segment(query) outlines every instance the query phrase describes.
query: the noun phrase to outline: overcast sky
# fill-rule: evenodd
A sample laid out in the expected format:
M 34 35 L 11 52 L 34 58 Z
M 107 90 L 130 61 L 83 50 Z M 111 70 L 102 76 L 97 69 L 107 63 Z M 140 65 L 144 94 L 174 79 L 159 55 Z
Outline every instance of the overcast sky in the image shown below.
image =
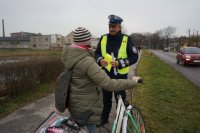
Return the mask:
M 52 34 L 56 33 L 66 35 L 73 30 L 79 26 L 82 26 L 90 30 L 97 37 L 108 32 L 108 15 L 115 14 L 119 16 L 124 19 L 123 24 L 128 34 L 135 32 L 154 32 L 157 30 L 164 28 L 168 26 L 173 26 L 177 28 L 177 34 L 186 35 L 188 29 L 192 29 L 191 30 L 193 34 L 193 30 L 200 32 L 200 19 L 199 15 L 200 11 L 200 0 L 0 0 L 0 19 L 4 19 L 5 25 L 6 36 L 10 36 L 10 32 L 17 32 L 21 31 L 46 34 Z M 2 36 L 2 25 L 0 31 L 0 36 Z

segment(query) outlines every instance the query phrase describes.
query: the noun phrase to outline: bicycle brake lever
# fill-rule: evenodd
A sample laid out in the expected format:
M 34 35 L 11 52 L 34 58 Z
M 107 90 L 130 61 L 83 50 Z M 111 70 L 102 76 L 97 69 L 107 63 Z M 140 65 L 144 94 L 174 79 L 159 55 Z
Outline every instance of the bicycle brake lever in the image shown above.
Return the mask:
M 138 80 L 139 81 L 137 82 L 142 84 L 143 83 L 143 79 L 141 78 Z

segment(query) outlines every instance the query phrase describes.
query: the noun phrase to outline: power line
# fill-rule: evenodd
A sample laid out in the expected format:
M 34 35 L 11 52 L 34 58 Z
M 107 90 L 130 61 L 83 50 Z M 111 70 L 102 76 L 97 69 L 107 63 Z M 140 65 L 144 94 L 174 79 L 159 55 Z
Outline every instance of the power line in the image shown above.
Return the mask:
M 104 15 L 108 15 L 107 14 L 104 10 L 100 8 L 92 2 L 89 0 L 88 1 L 89 3 L 98 10 L 102 13 L 104 13 Z

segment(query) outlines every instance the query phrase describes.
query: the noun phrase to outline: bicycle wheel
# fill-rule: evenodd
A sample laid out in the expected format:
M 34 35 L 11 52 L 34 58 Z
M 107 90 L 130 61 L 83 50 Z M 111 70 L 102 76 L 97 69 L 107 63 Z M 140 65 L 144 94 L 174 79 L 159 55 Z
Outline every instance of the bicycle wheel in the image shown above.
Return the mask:
M 145 133 L 145 126 L 144 121 L 142 115 L 140 111 L 137 107 L 133 106 L 130 112 L 138 128 L 140 132 L 141 133 Z M 137 132 L 134 128 L 132 124 L 132 122 L 130 118 L 129 117 L 127 124 L 128 124 L 127 127 L 128 128 L 127 132 L 131 132 L 130 131 L 133 133 L 137 133 Z

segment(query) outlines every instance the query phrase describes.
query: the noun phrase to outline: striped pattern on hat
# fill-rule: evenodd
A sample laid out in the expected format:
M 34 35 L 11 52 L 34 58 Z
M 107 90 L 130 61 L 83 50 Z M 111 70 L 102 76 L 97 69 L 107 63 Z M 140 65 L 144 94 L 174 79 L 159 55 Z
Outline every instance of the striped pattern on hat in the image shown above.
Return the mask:
M 89 31 L 85 28 L 81 27 L 77 28 L 74 32 L 73 30 L 73 38 L 74 42 L 82 42 L 89 41 L 91 39 L 91 35 Z

